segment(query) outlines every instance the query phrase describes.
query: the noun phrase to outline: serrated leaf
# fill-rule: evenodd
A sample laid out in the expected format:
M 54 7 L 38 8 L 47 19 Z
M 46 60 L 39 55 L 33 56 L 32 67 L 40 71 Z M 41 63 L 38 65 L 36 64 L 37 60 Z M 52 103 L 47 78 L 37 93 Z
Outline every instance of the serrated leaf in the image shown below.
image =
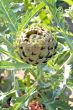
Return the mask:
M 15 60 L 19 62 L 22 62 L 18 56 L 16 54 L 12 53 L 9 52 L 0 47 L 0 53 L 2 53 L 6 55 Z
M 63 64 L 69 57 L 70 55 L 70 51 L 64 51 L 63 53 L 59 54 L 56 60 L 55 61 L 55 65 L 57 63 L 59 65 Z
M 18 110 L 22 105 L 22 104 L 26 102 L 26 100 L 31 96 L 29 95 L 35 91 L 35 87 L 31 87 L 33 88 L 30 88 L 28 92 L 23 96 L 17 99 L 17 101 L 12 108 L 14 109 L 12 110 Z
M 14 52 L 14 48 L 12 44 L 6 39 L 6 36 L 1 36 L 0 39 L 1 42 L 5 42 L 4 43 L 8 48 L 9 49 L 13 52 Z
M 0 64 L 0 69 L 18 69 L 25 68 L 26 69 L 31 67 L 29 65 L 24 63 L 23 65 L 23 63 L 13 62 L 5 61 L 1 61 Z
M 4 20 L 9 25 L 11 31 L 16 31 L 17 30 L 17 24 L 16 23 L 17 23 L 17 19 L 16 19 L 17 18 L 16 16 L 10 8 L 8 8 L 10 3 L 10 0 L 8 1 L 8 0 L 0 0 L 0 11 L 2 15 L 2 19 L 6 19 Z M 5 20 L 6 20 L 6 21 Z
M 55 2 L 57 1 L 53 0 L 49 2 L 49 0 L 42 0 L 49 8 L 53 17 L 57 24 L 61 21 L 60 20 L 61 14 L 59 14 L 58 10 L 55 5 Z
M 26 28 L 32 17 L 35 16 L 36 13 L 39 13 L 37 12 L 45 6 L 45 5 L 42 1 L 41 3 L 34 7 L 32 10 L 25 13 L 25 16 L 22 17 L 21 22 L 18 27 L 18 32 L 19 34 L 21 30 L 22 31 L 24 28 L 25 27 Z
M 61 36 L 58 36 L 57 39 L 57 41 L 63 44 L 65 43 L 65 38 Z
M 45 0 L 46 2 L 54 5 L 57 1 L 58 0 Z

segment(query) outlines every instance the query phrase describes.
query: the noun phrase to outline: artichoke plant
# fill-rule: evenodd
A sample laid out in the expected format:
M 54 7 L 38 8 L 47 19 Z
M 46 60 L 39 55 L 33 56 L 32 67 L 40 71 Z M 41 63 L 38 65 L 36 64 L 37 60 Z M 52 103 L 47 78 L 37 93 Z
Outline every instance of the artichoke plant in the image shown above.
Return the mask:
M 39 64 L 46 63 L 48 59 L 52 57 L 56 52 L 57 44 L 55 40 L 52 36 L 52 34 L 53 33 L 49 32 L 43 28 L 41 27 L 33 27 L 29 29 L 24 30 L 26 31 L 22 33 L 18 41 L 18 53 L 21 59 L 25 62 L 29 64 L 35 65 Z

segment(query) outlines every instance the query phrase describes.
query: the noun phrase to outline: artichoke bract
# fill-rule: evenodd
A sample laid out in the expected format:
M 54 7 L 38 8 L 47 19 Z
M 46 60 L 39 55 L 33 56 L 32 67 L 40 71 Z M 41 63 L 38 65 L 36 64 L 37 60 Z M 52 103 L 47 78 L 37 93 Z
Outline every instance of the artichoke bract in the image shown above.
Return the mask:
M 43 28 L 39 27 L 36 28 L 35 26 L 34 28 L 26 29 L 26 31 L 22 33 L 18 41 L 18 53 L 21 59 L 25 62 L 29 64 L 35 65 L 39 64 L 46 63 L 48 59 L 52 57 L 56 52 L 57 44 L 53 37 L 52 36 L 51 32 L 49 32 Z

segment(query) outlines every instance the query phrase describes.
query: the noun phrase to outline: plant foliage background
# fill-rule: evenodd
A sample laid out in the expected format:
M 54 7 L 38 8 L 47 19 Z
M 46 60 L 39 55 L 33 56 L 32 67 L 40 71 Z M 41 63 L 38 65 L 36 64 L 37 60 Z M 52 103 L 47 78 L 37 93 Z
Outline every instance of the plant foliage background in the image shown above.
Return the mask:
M 0 110 L 29 110 L 28 107 L 28 103 L 35 99 L 36 98 L 43 106 L 44 104 L 44 110 L 73 110 L 73 105 L 69 104 L 73 102 L 73 97 L 69 98 L 72 93 L 73 81 L 73 31 L 70 30 L 72 22 L 73 22 L 73 0 L 0 0 Z M 52 32 L 54 38 L 55 37 L 56 39 L 58 44 L 57 51 L 56 55 L 52 58 L 48 60 L 46 64 L 39 66 L 35 66 L 27 64 L 24 62 L 22 62 L 17 53 L 16 48 L 16 41 L 19 37 L 21 33 L 25 28 L 29 28 L 32 24 L 36 24 L 43 27 L 48 30 Z M 10 102 L 8 104 L 7 100 L 8 101 Z M 68 21 L 69 19 L 70 23 Z

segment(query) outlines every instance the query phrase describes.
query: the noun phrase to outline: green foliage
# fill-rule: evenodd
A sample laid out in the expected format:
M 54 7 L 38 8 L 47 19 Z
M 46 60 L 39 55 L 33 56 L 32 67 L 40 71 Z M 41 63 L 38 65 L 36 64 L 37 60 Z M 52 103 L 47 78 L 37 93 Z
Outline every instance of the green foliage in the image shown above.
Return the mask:
M 14 31 L 18 30 L 17 29 L 17 18 L 13 11 L 14 10 L 12 10 L 7 7 L 11 7 L 9 5 L 11 1 L 6 1 L 8 0 L 3 1 L 5 0 L 0 0 L 0 14 L 1 12 L 0 16 L 3 20 L 8 26 L 11 31 L 13 30 Z
M 65 19 L 65 12 L 63 8 L 61 7 L 56 8 L 56 4 L 58 0 L 7 0 L 0 0 L 0 109 L 3 110 L 29 110 L 28 107 L 29 103 L 33 100 L 38 100 L 41 104 L 45 106 L 44 110 L 72 110 L 73 108 L 73 107 L 70 106 L 69 101 L 69 100 L 73 100 L 73 96 L 72 99 L 68 99 L 71 94 L 71 89 L 73 86 L 73 37 L 73 33 L 68 30 L 70 30 L 68 25 Z M 43 27 L 49 31 L 51 31 L 54 38 L 56 39 L 58 46 L 57 45 L 56 55 L 49 59 L 46 64 L 39 65 L 35 66 L 27 64 L 21 60 L 17 52 L 16 41 L 20 36 L 22 31 L 25 31 L 25 27 L 26 28 L 32 27 L 30 26 L 35 24 Z M 72 0 L 71 0 L 61 0 L 72 6 L 73 2 Z M 9 106 L 7 102 L 9 98 L 11 98 Z M 72 16 L 70 20 L 73 20 Z M 70 9 L 69 7 L 69 11 L 71 11 Z M 7 106 L 8 108 L 5 107 Z
M 25 30 L 23 29 L 27 27 L 29 22 L 30 22 L 31 18 L 35 16 L 38 12 L 38 11 L 44 7 L 46 5 L 42 2 L 38 5 L 33 7 L 31 11 L 26 10 L 28 11 L 25 13 L 26 14 L 22 16 L 21 22 L 18 27 L 18 35 L 21 31 Z
M 73 0 L 62 0 L 68 3 L 69 5 L 73 5 Z
M 55 59 L 55 63 L 59 64 L 57 65 L 61 65 L 66 62 L 64 61 L 67 61 L 68 57 L 69 59 L 70 53 L 69 51 L 64 51 L 63 53 L 59 54 L 56 60 Z

